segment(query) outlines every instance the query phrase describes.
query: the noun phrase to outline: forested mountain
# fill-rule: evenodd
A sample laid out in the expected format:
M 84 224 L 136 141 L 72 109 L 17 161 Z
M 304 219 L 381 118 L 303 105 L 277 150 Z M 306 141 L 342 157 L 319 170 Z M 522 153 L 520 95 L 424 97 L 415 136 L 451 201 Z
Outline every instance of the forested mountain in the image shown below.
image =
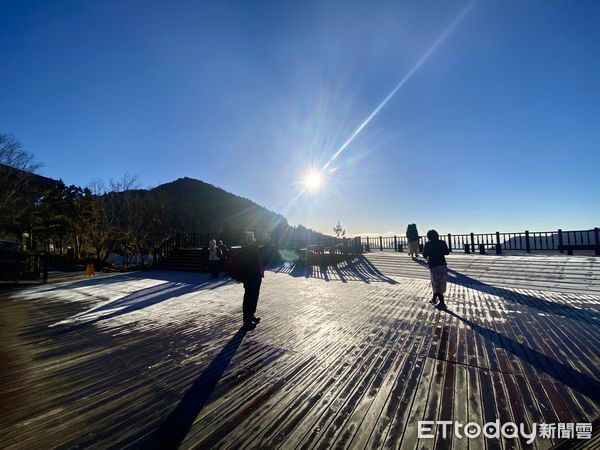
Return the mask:
M 156 195 L 167 205 L 169 226 L 178 231 L 190 233 L 204 233 L 209 232 L 227 234 L 231 232 L 235 233 L 244 230 L 250 230 L 256 233 L 257 238 L 261 238 L 267 235 L 275 242 L 290 244 L 300 239 L 325 237 L 325 235 L 318 233 L 303 226 L 291 227 L 288 223 L 286 218 L 248 199 L 233 194 L 215 186 L 202 181 L 186 177 L 159 186 L 149 191 L 149 195 Z
M 151 190 L 151 193 L 166 196 L 171 225 L 178 230 L 186 232 L 199 232 L 227 230 L 252 230 L 262 233 L 270 233 L 280 228 L 284 229 L 288 227 L 287 221 L 284 217 L 269 210 L 245 198 L 240 197 L 207 183 L 190 178 L 181 178 L 175 181 L 161 185 Z
M 0 234 L 31 249 L 47 248 L 63 254 L 71 247 L 75 256 L 92 255 L 100 261 L 105 261 L 110 253 L 118 253 L 124 255 L 141 255 L 148 254 L 168 238 L 178 233 L 196 234 L 199 245 L 206 245 L 207 236 L 224 239 L 231 244 L 238 243 L 242 231 L 254 231 L 257 238 L 264 243 L 269 241 L 284 246 L 296 245 L 298 240 L 323 236 L 301 226 L 291 228 L 284 217 L 251 201 L 199 180 L 183 178 L 149 189 L 137 189 L 133 186 L 135 178 L 127 177 L 121 182 L 111 182 L 108 189 L 104 185 L 88 188 L 66 186 L 63 182 L 37 177 L 53 183 L 21 185 L 15 197 L 24 205 L 21 209 L 11 208 L 0 215 Z

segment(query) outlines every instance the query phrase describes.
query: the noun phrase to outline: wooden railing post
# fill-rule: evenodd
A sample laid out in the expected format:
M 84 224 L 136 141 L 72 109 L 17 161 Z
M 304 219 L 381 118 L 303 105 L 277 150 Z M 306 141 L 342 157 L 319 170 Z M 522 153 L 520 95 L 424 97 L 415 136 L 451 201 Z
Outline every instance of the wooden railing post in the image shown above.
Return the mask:
M 367 236 L 366 241 L 366 250 L 369 251 L 370 251 L 370 241 L 369 236 Z
M 562 229 L 558 229 L 558 244 L 560 253 L 564 253 L 564 249 L 562 248 L 563 244 L 563 238 Z
M 500 240 L 500 234 L 497 230 L 496 235 L 496 254 L 498 255 L 502 253 L 502 250 Z
M 594 228 L 595 246 L 595 255 L 600 255 L 600 229 L 597 227 Z
M 474 253 L 475 253 L 475 246 L 474 237 L 474 233 L 470 233 L 471 243 L 471 252 Z
M 451 233 L 448 233 L 447 238 L 448 236 L 448 248 L 451 253 L 452 251 L 452 242 Z
M 383 251 L 383 249 L 382 236 L 379 236 L 380 251 Z
M 530 243 L 529 235 L 529 231 L 527 229 L 525 232 L 526 248 L 526 252 L 529 253 L 531 252 Z
M 395 236 L 394 234 L 394 250 L 397 251 L 398 251 L 397 238 L 396 234 Z

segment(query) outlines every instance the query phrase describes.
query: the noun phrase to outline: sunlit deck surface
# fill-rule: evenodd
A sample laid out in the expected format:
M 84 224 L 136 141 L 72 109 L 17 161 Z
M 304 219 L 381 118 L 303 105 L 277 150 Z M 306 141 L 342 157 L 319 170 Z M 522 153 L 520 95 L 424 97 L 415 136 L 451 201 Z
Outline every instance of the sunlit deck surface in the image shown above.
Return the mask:
M 428 303 L 430 292 L 427 269 L 404 254 L 374 252 L 354 264 L 327 269 L 274 268 L 265 275 L 258 310 L 263 322 L 253 331 L 240 331 L 242 286 L 227 280 L 208 282 L 206 274 L 152 271 L 112 275 L 43 286 L 2 294 L 0 321 L 0 448 L 96 447 L 297 448 L 516 448 L 527 447 L 522 440 L 417 439 L 417 420 L 457 420 L 482 424 L 494 420 L 530 423 L 591 422 L 600 416 L 600 259 L 587 256 L 528 256 L 450 255 L 451 282 L 447 293 L 448 313 L 437 310 Z M 549 448 L 556 440 L 536 440 L 535 448 Z

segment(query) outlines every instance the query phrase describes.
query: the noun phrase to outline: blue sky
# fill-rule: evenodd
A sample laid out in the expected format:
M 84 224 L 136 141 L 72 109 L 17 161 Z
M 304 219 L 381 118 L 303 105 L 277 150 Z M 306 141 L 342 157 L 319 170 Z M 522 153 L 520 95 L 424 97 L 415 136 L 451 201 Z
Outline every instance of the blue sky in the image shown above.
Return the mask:
M 409 222 L 446 232 L 575 229 L 600 226 L 600 3 L 593 1 L 479 1 L 325 172 L 326 181 L 319 193 L 298 195 L 307 169 L 321 168 L 417 62 L 455 18 L 467 7 L 468 1 L 272 1 L 163 1 L 0 1 L 0 131 L 12 133 L 46 165 L 40 173 L 85 186 L 94 178 L 118 178 L 126 171 L 139 175 L 144 186 L 152 186 L 184 176 L 202 179 L 284 214 L 291 221 L 329 232 L 339 219 L 350 234 L 403 232 Z

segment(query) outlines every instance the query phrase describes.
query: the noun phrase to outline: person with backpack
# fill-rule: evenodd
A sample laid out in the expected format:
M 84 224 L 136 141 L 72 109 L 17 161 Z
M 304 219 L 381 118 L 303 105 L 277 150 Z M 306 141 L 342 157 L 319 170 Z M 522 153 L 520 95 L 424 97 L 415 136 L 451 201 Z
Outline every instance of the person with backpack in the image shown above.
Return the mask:
M 447 268 L 447 264 L 445 258 L 450 252 L 445 241 L 439 239 L 439 235 L 436 230 L 429 230 L 427 234 L 428 242 L 424 245 L 423 257 L 427 259 L 430 273 L 431 284 L 433 291 L 433 296 L 431 303 L 437 307 L 443 309 L 447 307 L 444 301 L 444 296 L 446 289 L 448 275 Z M 436 304 L 436 300 L 440 301 Z
M 221 268 L 222 251 L 216 244 L 216 240 L 212 238 L 209 242 L 209 256 L 208 261 L 209 271 L 211 274 L 211 279 L 218 279 Z
M 262 279 L 264 276 L 264 268 L 260 248 L 257 243 L 253 232 L 248 231 L 244 233 L 242 248 L 239 257 L 239 277 L 243 283 L 244 287 L 243 310 L 243 322 L 245 330 L 253 330 L 260 321 L 260 318 L 255 316 Z

